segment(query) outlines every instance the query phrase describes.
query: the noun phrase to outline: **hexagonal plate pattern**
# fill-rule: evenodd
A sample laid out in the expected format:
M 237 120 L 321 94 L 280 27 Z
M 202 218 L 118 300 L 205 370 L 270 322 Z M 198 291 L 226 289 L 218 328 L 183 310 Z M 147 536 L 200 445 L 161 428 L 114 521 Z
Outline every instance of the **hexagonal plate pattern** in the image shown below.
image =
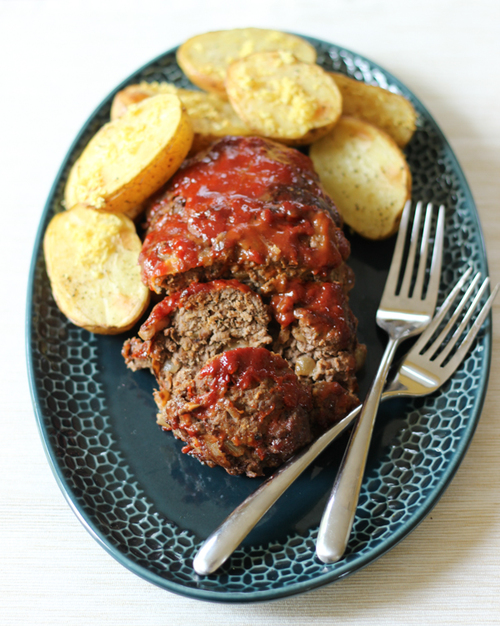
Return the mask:
M 65 495 L 89 531 L 119 561 L 140 576 L 164 588 L 193 597 L 222 601 L 255 601 L 290 595 L 330 582 L 369 563 L 402 539 L 431 509 L 454 474 L 468 446 L 481 412 L 489 365 L 490 334 L 487 328 L 458 372 L 441 391 L 425 399 L 384 405 L 377 423 L 374 444 L 346 557 L 339 563 L 327 566 L 317 560 L 314 552 L 318 521 L 336 468 L 324 454 L 300 486 L 300 479 L 280 502 L 260 533 L 256 530 L 216 576 L 198 577 L 192 569 L 192 559 L 200 542 L 259 482 L 231 477 L 186 458 L 169 434 L 152 430 L 151 442 L 135 429 L 121 431 L 130 404 L 132 414 L 145 413 L 144 420 L 154 425 L 154 405 L 144 400 L 150 394 L 152 383 L 144 378 L 138 383 L 123 366 L 118 365 L 120 340 L 98 337 L 73 326 L 61 315 L 53 300 L 45 271 L 41 241 L 49 218 L 62 209 L 61 200 L 68 170 L 95 131 L 107 121 L 114 91 L 91 117 L 76 140 L 56 180 L 43 217 L 32 264 L 31 301 L 28 316 L 29 364 L 33 396 L 41 433 L 51 465 Z M 413 197 L 447 205 L 444 269 L 441 298 L 468 264 L 487 274 L 485 254 L 477 213 L 463 174 L 446 140 L 424 107 L 399 81 L 373 63 L 349 51 L 327 43 L 311 40 L 318 50 L 318 61 L 324 68 L 336 70 L 405 95 L 413 102 L 419 114 L 418 129 L 406 152 L 413 177 Z M 360 331 L 374 324 L 374 314 L 383 285 L 387 263 L 373 280 L 371 260 L 359 255 L 360 244 L 353 241 L 353 261 L 357 274 L 357 289 L 353 291 L 352 305 L 360 320 Z M 149 63 L 116 89 L 139 80 L 167 80 L 181 86 L 190 86 L 175 62 L 174 50 Z M 150 491 L 156 442 L 168 442 L 169 448 L 158 451 L 159 472 L 165 472 L 164 497 Z M 374 336 L 363 337 L 374 357 L 381 351 L 384 340 Z M 135 447 L 141 440 L 151 452 L 151 459 Z M 366 296 L 365 288 L 376 282 L 375 294 Z M 301 497 L 301 489 L 316 495 L 310 501 Z M 117 410 L 115 398 L 123 394 L 123 409 Z M 375 254 L 391 244 L 376 243 Z M 339 443 L 337 452 L 329 454 L 337 459 L 343 448 Z M 376 363 L 368 364 L 367 381 Z M 298 503 L 304 500 L 306 508 L 297 512 Z M 136 384 L 145 388 L 143 393 L 134 388 Z

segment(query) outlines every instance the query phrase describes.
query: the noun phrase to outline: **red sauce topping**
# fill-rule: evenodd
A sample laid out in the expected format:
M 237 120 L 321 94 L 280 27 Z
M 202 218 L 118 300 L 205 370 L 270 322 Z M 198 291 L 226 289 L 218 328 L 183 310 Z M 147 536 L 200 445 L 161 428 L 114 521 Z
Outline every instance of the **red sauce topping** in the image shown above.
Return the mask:
M 299 379 L 283 358 L 263 348 L 247 348 L 229 350 L 212 359 L 197 375 L 201 378 L 211 378 L 210 391 L 194 401 L 203 407 L 203 411 L 209 411 L 217 402 L 225 396 L 229 386 L 234 386 L 242 390 L 253 388 L 266 379 L 271 379 L 275 385 L 273 390 L 282 400 L 285 406 L 292 408 L 301 405 L 309 409 L 311 402 L 311 397 L 308 389 L 300 383 Z
M 261 138 L 226 137 L 214 145 L 207 154 L 185 162 L 168 186 L 165 196 L 152 207 L 150 218 L 152 226 L 145 240 L 140 259 L 145 282 L 149 284 L 153 278 L 228 261 L 261 265 L 270 262 L 284 260 L 288 265 L 305 266 L 317 275 L 337 267 L 349 256 L 349 245 L 334 219 L 341 221 L 331 200 L 322 190 L 309 158 L 298 151 Z
M 228 280 L 218 280 L 205 283 L 193 283 L 185 289 L 177 292 L 165 298 L 153 308 L 148 318 L 141 327 L 139 331 L 139 336 L 145 341 L 152 338 L 154 334 L 166 328 L 169 324 L 169 317 L 172 312 L 183 306 L 187 299 L 196 294 L 222 290 L 231 287 L 239 290 L 243 292 L 251 292 L 250 288 L 234 279 Z
M 280 293 L 272 297 L 271 304 L 275 319 L 285 328 L 297 319 L 303 319 L 306 324 L 313 327 L 319 335 L 324 337 L 334 331 L 337 340 L 343 343 L 348 342 L 352 334 L 348 318 L 349 310 L 346 306 L 346 297 L 342 285 L 338 283 L 324 283 L 312 282 L 288 281 L 279 288 Z
M 210 420 L 216 411 L 227 411 L 231 402 L 230 389 L 236 387 L 243 391 L 254 388 L 264 381 L 271 380 L 273 384 L 265 391 L 265 401 L 252 401 L 251 414 L 245 414 L 242 419 L 255 421 L 260 426 L 241 429 L 240 435 L 233 436 L 224 428 L 217 429 L 213 434 L 222 445 L 229 437 L 232 444 L 250 447 L 263 460 L 270 455 L 268 437 L 281 421 L 286 421 L 299 407 L 305 412 L 312 411 L 312 396 L 309 388 L 301 384 L 298 378 L 281 357 L 262 348 L 237 348 L 226 352 L 214 358 L 198 373 L 198 377 L 206 380 L 209 391 L 198 396 L 191 390 L 191 406 L 188 413 L 182 415 L 182 426 L 193 438 L 182 451 L 189 452 L 195 447 L 206 448 L 205 438 L 197 439 L 199 428 L 195 421 L 191 423 L 191 415 L 198 420 Z M 280 441 L 278 434 L 278 439 L 273 438 L 272 445 L 275 452 L 280 448 L 284 450 L 289 443 L 286 437 Z M 242 412 L 234 404 L 232 414 Z

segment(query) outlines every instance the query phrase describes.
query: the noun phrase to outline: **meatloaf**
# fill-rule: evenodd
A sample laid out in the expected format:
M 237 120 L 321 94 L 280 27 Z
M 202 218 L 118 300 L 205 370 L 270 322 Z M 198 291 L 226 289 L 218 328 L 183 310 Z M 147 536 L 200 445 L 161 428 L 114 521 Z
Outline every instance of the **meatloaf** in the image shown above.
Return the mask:
M 345 262 L 350 252 L 350 246 L 341 229 L 341 220 L 333 202 L 321 186 L 310 159 L 299 151 L 260 137 L 229 137 L 217 141 L 207 150 L 186 161 L 160 194 L 152 201 L 148 210 L 147 231 L 140 259 L 143 281 L 155 292 L 168 294 L 184 288 L 195 281 L 208 281 L 220 278 L 235 278 L 264 293 L 271 293 L 276 279 L 294 277 L 309 280 L 336 280 L 350 288 L 351 273 Z
M 356 372 L 364 363 L 366 348 L 356 340 L 357 321 L 349 306 L 348 299 L 342 284 L 335 282 L 322 283 L 316 282 L 284 281 L 279 287 L 279 293 L 272 297 L 271 306 L 273 316 L 280 325 L 280 332 L 272 348 L 284 357 L 305 384 L 311 387 L 314 404 L 312 429 L 316 436 L 344 416 L 358 404 Z
M 136 337 L 125 342 L 123 352 L 126 363 L 133 370 L 149 367 L 160 385 L 154 396 L 158 407 L 157 423 L 165 430 L 172 430 L 175 436 L 188 444 L 183 450 L 209 465 L 220 465 L 233 474 L 245 473 L 250 476 L 261 475 L 264 468 L 278 466 L 311 439 L 309 417 L 312 407 L 311 392 L 300 380 L 283 358 L 263 348 L 273 340 L 267 331 L 270 320 L 269 312 L 258 294 L 234 280 L 196 283 L 158 303 Z
M 307 156 L 298 151 L 258 137 L 226 137 L 186 162 L 148 208 L 145 241 L 140 258 L 143 280 L 152 290 L 167 296 L 157 304 L 135 338 L 126 341 L 122 352 L 130 369 L 149 368 L 157 379 L 156 401 L 158 424 L 186 443 L 183 450 L 210 466 L 219 465 L 232 474 L 262 475 L 266 469 L 278 466 L 357 405 L 355 373 L 365 354 L 356 337 L 357 322 L 349 307 L 348 294 L 354 280 L 346 263 L 350 250 L 336 208 L 322 188 Z
M 245 474 L 251 477 L 262 475 L 265 468 L 272 468 L 280 465 L 311 440 L 309 416 L 312 408 L 311 392 L 301 382 L 284 359 L 264 348 L 247 347 L 229 350 L 209 360 L 190 384 L 173 394 L 163 407 L 160 422 L 166 430 L 172 430 L 176 437 L 186 442 L 183 451 L 197 458 L 209 466 L 221 465 L 230 474 Z
M 355 372 L 358 347 L 355 333 L 356 321 L 349 309 L 341 284 L 288 282 L 281 286 L 287 290 L 274 296 L 268 308 L 257 293 L 235 280 L 220 280 L 206 283 L 194 283 L 183 291 L 172 294 L 156 305 L 137 336 L 125 342 L 122 355 L 130 369 L 149 368 L 156 378 L 159 386 L 154 395 L 158 409 L 157 422 L 165 430 L 169 430 L 186 444 L 183 450 L 210 466 L 219 465 L 232 474 L 262 475 L 265 469 L 278 466 L 357 405 Z M 272 347 L 278 354 L 266 348 L 274 341 L 268 331 L 273 322 L 281 325 Z
M 207 360 L 227 350 L 239 347 L 259 347 L 271 343 L 272 339 L 267 330 L 271 316 L 259 295 L 235 280 L 220 280 L 207 283 L 194 283 L 184 290 L 171 295 L 156 305 L 139 331 L 139 336 L 126 341 L 122 352 L 128 367 L 133 370 L 148 368 L 155 376 L 160 386 L 156 399 L 159 406 L 163 406 L 173 392 L 187 386 Z

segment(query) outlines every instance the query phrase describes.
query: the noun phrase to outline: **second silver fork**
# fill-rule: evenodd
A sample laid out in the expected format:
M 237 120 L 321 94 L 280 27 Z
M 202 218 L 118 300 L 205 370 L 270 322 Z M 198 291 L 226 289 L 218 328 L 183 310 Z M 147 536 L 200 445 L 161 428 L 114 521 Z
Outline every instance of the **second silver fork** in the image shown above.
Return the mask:
M 376 318 L 377 324 L 388 333 L 389 339 L 377 372 L 364 401 L 360 415 L 352 433 L 319 528 L 316 552 L 319 559 L 326 563 L 336 562 L 343 556 L 351 532 L 358 501 L 376 415 L 388 373 L 398 347 L 402 341 L 423 332 L 431 321 L 436 307 L 441 273 L 444 231 L 444 206 L 439 207 L 427 288 L 425 286 L 430 246 L 433 205 L 428 203 L 421 238 L 420 233 L 424 207 L 420 201 L 416 206 L 406 264 L 404 260 L 411 213 L 411 202 L 407 202 L 404 209 L 391 265 Z M 421 247 L 417 256 L 418 241 Z

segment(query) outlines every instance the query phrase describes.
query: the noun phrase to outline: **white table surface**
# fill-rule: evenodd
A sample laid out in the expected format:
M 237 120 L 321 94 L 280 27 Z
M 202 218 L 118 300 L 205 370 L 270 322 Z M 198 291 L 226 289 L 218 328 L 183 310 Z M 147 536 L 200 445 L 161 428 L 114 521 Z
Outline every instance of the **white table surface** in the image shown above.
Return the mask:
M 150 585 L 123 568 L 98 546 L 69 509 L 52 475 L 42 449 L 28 390 L 24 343 L 25 294 L 32 247 L 41 212 L 57 169 L 76 133 L 97 104 L 119 82 L 144 63 L 192 35 L 208 30 L 253 25 L 299 32 L 335 42 L 371 58 L 403 80 L 432 112 L 455 150 L 471 186 L 482 220 L 493 282 L 500 280 L 500 4 L 495 0 L 425 0 L 400 2 L 385 0 L 255 0 L 241 4 L 233 0 L 206 2 L 59 0 L 0 0 L 0 195 L 3 220 L 0 249 L 2 353 L 0 367 L 0 624 L 99 624 L 240 625 L 255 624 L 398 624 L 500 624 L 500 386 L 499 329 L 500 302 L 494 308 L 494 351 L 489 390 L 478 430 L 458 474 L 432 513 L 408 538 L 377 562 L 345 580 L 297 597 L 257 605 L 222 605 L 186 599 Z

